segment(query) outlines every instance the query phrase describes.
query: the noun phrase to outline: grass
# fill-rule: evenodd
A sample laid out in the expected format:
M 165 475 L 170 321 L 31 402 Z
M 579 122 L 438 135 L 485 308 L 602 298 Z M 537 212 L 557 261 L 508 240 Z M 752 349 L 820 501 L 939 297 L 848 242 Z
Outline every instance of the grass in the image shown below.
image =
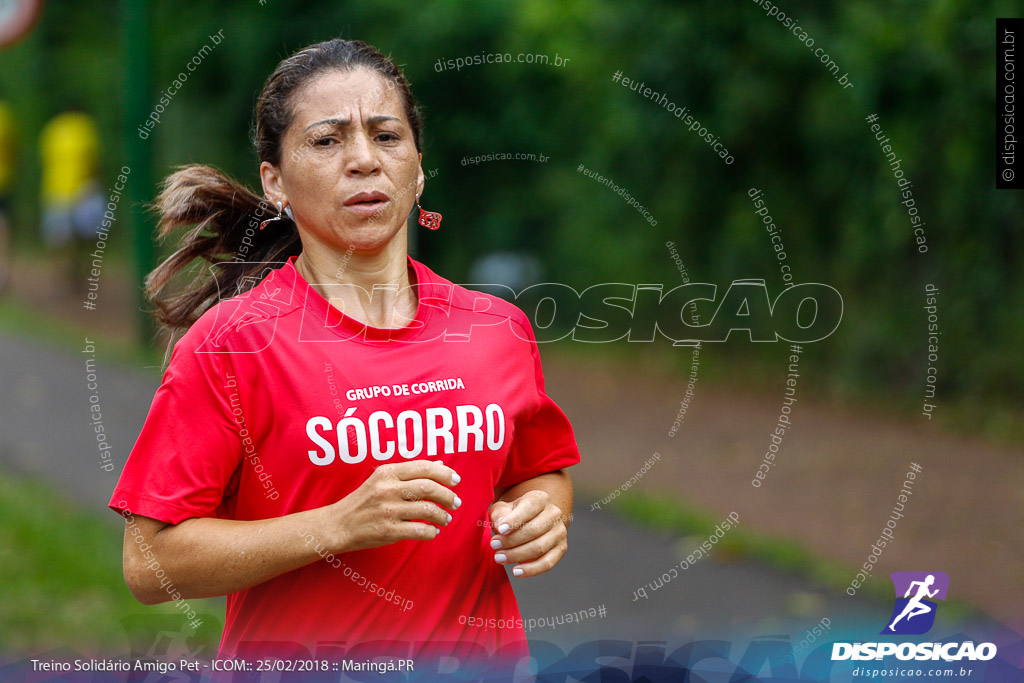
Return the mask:
M 131 595 L 123 580 L 121 557 L 123 528 L 111 512 L 108 522 L 61 499 L 52 489 L 41 482 L 4 473 L 0 477 L 0 574 L 0 583 L 4 588 L 4 599 L 0 601 L 0 639 L 7 653 L 30 655 L 54 648 L 72 648 L 83 653 L 128 652 L 130 634 L 137 646 L 148 635 L 155 637 L 159 631 L 182 632 L 193 652 L 202 646 L 216 650 L 224 611 L 220 600 L 187 600 L 204 622 L 194 631 L 182 611 L 170 603 L 153 606 L 140 605 Z
M 796 542 L 753 533 L 741 527 L 735 527 L 717 545 L 716 557 L 723 561 L 751 560 L 786 573 L 802 577 L 829 592 L 843 593 L 858 570 L 844 564 L 823 560 Z M 622 517 L 635 523 L 681 535 L 709 536 L 721 520 L 712 518 L 669 497 L 629 492 L 620 497 L 616 508 Z M 981 614 L 980 610 L 970 602 L 954 599 L 943 600 L 942 615 L 945 620 L 957 621 Z M 857 594 L 891 605 L 893 597 L 892 587 L 882 580 L 862 584 Z

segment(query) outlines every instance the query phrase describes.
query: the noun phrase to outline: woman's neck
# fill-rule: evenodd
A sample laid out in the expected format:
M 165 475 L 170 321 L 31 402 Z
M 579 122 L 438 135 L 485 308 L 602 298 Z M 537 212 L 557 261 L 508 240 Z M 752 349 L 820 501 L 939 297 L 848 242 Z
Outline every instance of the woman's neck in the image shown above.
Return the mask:
M 295 266 L 300 275 L 329 302 L 348 316 L 364 324 L 380 328 L 400 328 L 406 326 L 415 316 L 418 303 L 415 285 L 415 273 L 404 250 L 394 251 L 390 256 L 382 252 L 360 256 L 350 250 L 340 254 L 317 249 L 308 250 L 304 248 L 295 261 Z

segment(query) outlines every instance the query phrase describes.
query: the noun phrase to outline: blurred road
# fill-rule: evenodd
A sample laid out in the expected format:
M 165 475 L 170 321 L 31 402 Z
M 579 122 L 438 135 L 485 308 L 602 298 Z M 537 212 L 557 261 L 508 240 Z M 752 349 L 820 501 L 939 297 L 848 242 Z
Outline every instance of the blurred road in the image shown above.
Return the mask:
M 656 591 L 648 588 L 646 600 L 634 592 L 674 566 L 703 539 L 681 538 L 636 527 L 605 511 L 590 511 L 592 498 L 579 494 L 570 537 L 570 553 L 554 573 L 527 580 L 513 579 L 525 620 L 535 619 L 529 638 L 557 643 L 566 648 L 597 637 L 682 642 L 716 636 L 734 640 L 775 633 L 799 636 L 826 617 L 835 631 L 867 623 L 867 629 L 880 629 L 891 607 L 844 594 L 827 595 L 795 578 L 744 562 L 726 562 L 712 557 L 698 562 Z M 100 361 L 94 368 L 103 423 L 112 447 L 113 470 L 103 471 L 92 434 L 86 373 L 86 353 L 71 353 L 0 331 L 0 387 L 0 412 L 4 422 L 0 442 L 0 470 L 36 475 L 52 483 L 67 496 L 109 522 L 112 534 L 119 534 L 120 520 L 104 507 L 118 475 L 143 422 L 158 380 Z M 601 608 L 606 614 L 575 623 L 558 623 L 560 615 Z M 548 382 L 553 396 L 569 386 Z

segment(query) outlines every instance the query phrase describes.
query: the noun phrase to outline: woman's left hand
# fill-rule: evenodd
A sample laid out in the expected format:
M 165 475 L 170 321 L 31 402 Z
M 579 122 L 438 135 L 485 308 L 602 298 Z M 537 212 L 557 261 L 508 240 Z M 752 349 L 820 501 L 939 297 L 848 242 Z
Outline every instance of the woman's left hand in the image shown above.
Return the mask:
M 512 571 L 515 576 L 535 576 L 549 571 L 560 561 L 567 551 L 567 530 L 562 510 L 552 502 L 548 493 L 543 490 L 530 490 L 511 502 L 499 501 L 490 506 L 489 514 L 493 536 L 490 547 L 495 550 L 494 560 L 500 564 L 517 564 Z

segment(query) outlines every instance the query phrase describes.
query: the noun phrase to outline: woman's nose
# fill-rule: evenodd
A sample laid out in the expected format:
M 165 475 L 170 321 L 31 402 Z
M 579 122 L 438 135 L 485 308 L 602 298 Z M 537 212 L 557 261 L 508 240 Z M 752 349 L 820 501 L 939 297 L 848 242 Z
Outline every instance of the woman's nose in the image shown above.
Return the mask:
M 376 147 L 368 135 L 363 134 L 355 136 L 346 150 L 345 167 L 346 174 L 353 175 L 369 175 L 380 170 L 380 165 Z

